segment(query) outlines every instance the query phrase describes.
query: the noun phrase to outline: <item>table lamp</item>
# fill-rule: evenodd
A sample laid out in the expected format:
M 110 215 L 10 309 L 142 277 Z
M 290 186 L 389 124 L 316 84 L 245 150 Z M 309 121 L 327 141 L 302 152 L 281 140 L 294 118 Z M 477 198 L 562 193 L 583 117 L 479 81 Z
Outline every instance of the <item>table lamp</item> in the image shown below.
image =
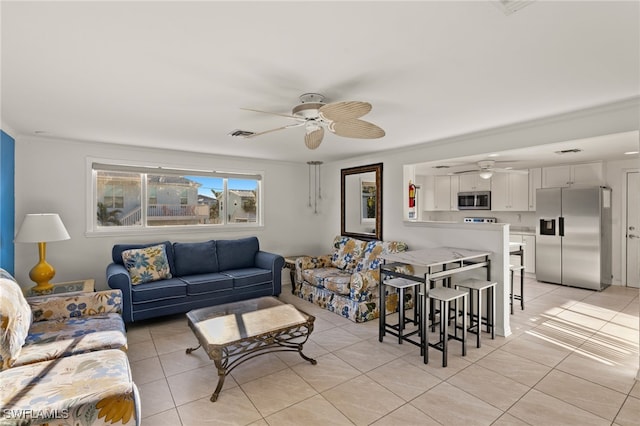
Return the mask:
M 54 286 L 49 282 L 55 275 L 55 270 L 51 265 L 46 262 L 46 243 L 71 239 L 65 227 L 58 214 L 47 213 L 43 214 L 26 214 L 14 242 L 38 243 L 39 257 L 39 262 L 30 270 L 29 277 L 37 284 L 32 289 L 33 292 L 44 292 L 49 290 Z

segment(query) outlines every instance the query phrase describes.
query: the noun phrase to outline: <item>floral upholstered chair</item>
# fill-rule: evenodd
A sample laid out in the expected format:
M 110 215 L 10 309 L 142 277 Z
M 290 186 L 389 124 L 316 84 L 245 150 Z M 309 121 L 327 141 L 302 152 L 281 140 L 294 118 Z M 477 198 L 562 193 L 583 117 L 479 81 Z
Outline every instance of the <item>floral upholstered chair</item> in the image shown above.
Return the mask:
M 333 242 L 333 253 L 314 257 L 301 257 L 296 260 L 296 280 L 293 293 L 302 298 L 356 322 L 365 322 L 379 317 L 379 266 L 382 261 L 379 255 L 407 251 L 407 244 L 399 241 L 362 241 L 351 237 L 337 236 Z M 397 292 L 393 289 L 387 289 L 388 293 L 385 297 L 387 313 L 396 312 L 398 303 Z M 405 306 L 409 310 L 413 305 L 413 295 L 408 291 Z
M 59 425 L 76 424 L 80 425 L 139 424 L 140 413 L 139 400 L 125 351 L 127 346 L 124 324 L 121 317 L 121 296 L 119 290 L 90 293 L 74 293 L 25 299 L 20 287 L 10 275 L 0 268 L 0 407 L 0 424 L 33 425 L 38 424 Z

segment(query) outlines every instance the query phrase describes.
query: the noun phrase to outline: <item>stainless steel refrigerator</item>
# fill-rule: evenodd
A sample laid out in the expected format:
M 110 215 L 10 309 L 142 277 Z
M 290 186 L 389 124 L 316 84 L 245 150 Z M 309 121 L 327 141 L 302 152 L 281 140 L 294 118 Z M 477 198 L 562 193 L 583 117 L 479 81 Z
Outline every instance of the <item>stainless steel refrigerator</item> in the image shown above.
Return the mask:
M 536 280 L 595 290 L 601 290 L 610 285 L 612 280 L 611 267 L 612 260 L 611 245 L 611 189 L 604 187 L 577 187 L 573 188 L 546 188 L 537 190 L 536 223 Z

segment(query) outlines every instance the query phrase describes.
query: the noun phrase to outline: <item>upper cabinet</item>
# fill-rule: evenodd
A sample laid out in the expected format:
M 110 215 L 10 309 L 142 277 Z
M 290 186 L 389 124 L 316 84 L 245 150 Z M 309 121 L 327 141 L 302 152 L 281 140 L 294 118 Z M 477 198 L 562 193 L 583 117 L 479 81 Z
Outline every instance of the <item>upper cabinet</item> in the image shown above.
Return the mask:
M 537 189 L 542 188 L 542 168 L 533 168 L 529 170 L 529 187 L 528 196 L 529 200 L 528 211 L 536 211 L 536 193 Z
M 491 211 L 528 211 L 529 178 L 527 174 L 505 173 L 494 173 L 491 182 Z
M 487 191 L 491 190 L 491 179 L 482 179 L 476 172 L 471 174 L 463 174 L 459 175 L 459 192 L 482 191 Z
M 603 164 L 600 162 L 588 163 L 546 167 L 542 168 L 542 188 L 561 187 L 568 187 L 574 185 L 602 185 L 604 181 L 603 176 Z
M 424 176 L 424 203 L 421 207 L 426 211 L 444 211 L 457 210 L 458 176 Z

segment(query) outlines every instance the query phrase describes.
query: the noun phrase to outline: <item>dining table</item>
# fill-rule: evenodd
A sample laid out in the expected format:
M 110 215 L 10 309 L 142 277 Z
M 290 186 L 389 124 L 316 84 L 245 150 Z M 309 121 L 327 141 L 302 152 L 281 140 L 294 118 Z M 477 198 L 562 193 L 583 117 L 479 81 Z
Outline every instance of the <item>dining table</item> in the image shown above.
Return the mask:
M 493 252 L 452 247 L 436 247 L 378 255 L 384 261 L 380 265 L 380 318 L 379 337 L 381 342 L 385 332 L 384 319 L 386 313 L 384 277 L 403 278 L 416 282 L 419 289 L 418 310 L 420 336 L 418 344 L 420 348 L 424 363 L 428 364 L 428 329 L 429 307 L 427 301 L 428 292 L 438 281 L 442 281 L 444 286 L 450 286 L 452 276 L 460 273 L 482 268 L 486 268 L 486 279 L 490 282 L 490 256 Z

